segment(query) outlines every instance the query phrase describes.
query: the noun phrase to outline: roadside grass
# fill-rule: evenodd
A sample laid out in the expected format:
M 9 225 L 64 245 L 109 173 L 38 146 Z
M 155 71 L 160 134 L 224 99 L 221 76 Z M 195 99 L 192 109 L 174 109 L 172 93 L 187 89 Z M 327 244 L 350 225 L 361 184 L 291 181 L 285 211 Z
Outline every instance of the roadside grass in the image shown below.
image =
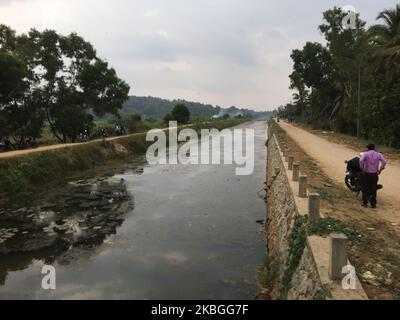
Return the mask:
M 321 212 L 325 218 L 314 224 L 308 226 L 307 234 L 316 234 L 327 237 L 331 232 L 343 232 L 349 237 L 349 258 L 355 267 L 358 276 L 367 294 L 370 299 L 398 299 L 400 295 L 400 238 L 396 230 L 391 224 L 376 217 L 373 211 L 362 208 L 360 204 L 360 198 L 356 198 L 355 194 L 346 189 L 344 185 L 338 184 L 328 177 L 318 166 L 317 162 L 305 153 L 276 123 L 272 122 L 275 133 L 284 141 L 300 164 L 302 174 L 306 174 L 309 180 L 310 192 L 321 193 Z
M 319 193 L 320 196 L 323 201 L 327 201 L 329 204 L 334 205 L 337 199 L 337 197 L 335 193 L 329 188 L 311 184 L 309 187 L 314 192 Z
M 306 244 L 307 234 L 307 230 L 306 225 L 308 220 L 306 216 L 301 216 L 299 215 L 295 217 L 294 223 L 293 230 L 290 235 L 289 242 L 289 250 L 287 262 L 284 273 L 282 279 L 282 285 L 279 294 L 279 300 L 286 300 L 288 295 L 293 275 L 298 267 L 300 263 Z

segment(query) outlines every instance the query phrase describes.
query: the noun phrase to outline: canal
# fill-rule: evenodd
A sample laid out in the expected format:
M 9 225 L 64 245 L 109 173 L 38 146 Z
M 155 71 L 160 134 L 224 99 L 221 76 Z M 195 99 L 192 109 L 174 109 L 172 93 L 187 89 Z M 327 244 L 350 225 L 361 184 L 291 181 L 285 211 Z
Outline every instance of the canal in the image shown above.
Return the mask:
M 266 157 L 265 151 L 266 125 L 262 120 L 242 124 L 237 128 L 253 128 L 255 132 L 255 168 L 253 174 L 248 176 L 235 176 L 235 165 L 147 165 L 142 157 L 114 171 L 70 182 L 67 186 L 38 198 L 29 206 L 0 209 L 0 299 L 242 299 L 254 299 L 258 292 L 258 269 L 263 266 L 265 257 L 265 244 L 264 223 L 266 212 L 264 196 Z M 53 265 L 56 271 L 56 290 L 43 290 L 41 269 L 44 264 Z

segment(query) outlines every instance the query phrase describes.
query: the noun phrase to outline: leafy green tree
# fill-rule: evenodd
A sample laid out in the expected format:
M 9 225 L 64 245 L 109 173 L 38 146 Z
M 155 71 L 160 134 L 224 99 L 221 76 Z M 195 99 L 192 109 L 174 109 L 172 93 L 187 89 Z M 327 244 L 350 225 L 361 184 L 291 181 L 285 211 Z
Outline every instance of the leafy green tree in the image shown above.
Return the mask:
M 8 124 L 8 120 L 7 118 L 1 110 L 0 111 L 0 143 L 4 137 L 8 136 L 9 132 Z
M 55 118 L 54 126 L 63 134 L 64 140 L 68 139 L 73 142 L 75 142 L 78 135 L 86 130 L 90 133 L 94 126 L 93 115 L 88 113 L 77 105 L 72 103 L 69 104 L 65 103 L 62 108 L 57 108 L 54 112 L 54 120 Z
M 26 137 L 30 136 L 34 138 L 40 137 L 42 132 L 44 121 L 44 116 L 43 112 L 38 104 L 32 99 L 21 99 L 17 104 L 13 104 L 6 108 L 5 111 L 9 124 L 8 123 L 9 132 L 16 140 L 20 140 Z
M 369 30 L 370 39 L 376 46 L 378 50 L 376 55 L 378 58 L 380 63 L 384 65 L 387 69 L 394 65 L 399 66 L 400 60 L 400 5 L 396 5 L 396 7 L 392 9 L 388 9 L 383 11 L 379 13 L 377 20 L 383 20 L 383 23 L 372 26 Z
M 312 43 L 308 42 L 301 50 L 293 50 L 291 57 L 294 63 L 293 67 L 293 71 L 290 76 L 291 84 L 291 89 L 295 89 L 298 93 L 295 98 L 297 108 L 292 107 L 291 114 L 294 110 L 295 115 L 302 118 L 308 122 L 313 122 L 320 121 L 322 125 L 330 119 L 335 108 L 336 98 L 340 91 L 340 84 L 338 80 L 338 75 L 331 55 L 328 49 L 317 43 Z
M 334 9 L 323 12 L 324 22 L 319 28 L 325 37 L 327 43 L 327 47 L 332 56 L 337 71 L 341 89 L 336 98 L 336 104 L 332 112 L 331 118 L 334 119 L 335 126 L 346 133 L 355 134 L 357 130 L 357 114 L 358 86 L 359 72 L 363 79 L 370 54 L 369 41 L 368 35 L 365 29 L 366 22 L 361 20 L 358 14 L 356 15 L 355 28 L 350 29 L 344 28 L 342 21 L 347 13 L 343 12 L 340 8 L 335 7 Z
M 177 103 L 173 109 L 170 114 L 168 114 L 164 117 L 164 121 L 167 122 L 172 121 L 176 121 L 180 124 L 185 124 L 189 123 L 191 114 L 189 110 L 186 106 L 186 105 L 182 103 Z
M 13 50 L 15 46 L 16 39 L 15 32 L 5 25 L 0 25 L 0 107 L 3 108 L 16 97 L 20 96 L 25 87 L 24 79 L 26 75 L 25 69 L 23 63 L 16 58 L 13 54 Z
M 361 102 L 360 106 L 361 132 L 364 138 L 396 147 L 400 147 L 400 77 L 399 58 L 400 6 L 398 5 L 393 9 L 388 9 L 381 12 L 378 16 L 378 20 L 383 20 L 383 24 L 379 24 L 371 27 L 366 31 L 364 23 L 357 14 L 355 29 L 347 29 L 341 24 L 346 14 L 336 7 L 323 13 L 324 21 L 319 27 L 326 40 L 326 45 L 315 43 L 307 43 L 302 50 L 294 50 L 291 56 L 293 61 L 293 71 L 290 77 L 292 89 L 296 90 L 294 96 L 294 103 L 279 108 L 279 114 L 284 116 L 295 115 L 302 120 L 318 126 L 333 128 L 344 133 L 355 134 L 357 130 L 358 104 L 358 85 L 361 84 Z
M 98 58 L 92 45 L 74 33 L 64 37 L 52 30 L 46 30 L 42 32 L 33 29 L 26 35 L 20 37 L 18 52 L 27 65 L 29 76 L 29 90 L 32 94 L 27 98 L 35 100 L 30 105 L 39 105 L 54 135 L 62 142 L 69 140 L 74 141 L 80 132 L 93 126 L 93 114 L 102 116 L 106 113 L 116 114 L 128 96 L 129 87 L 125 82 L 118 78 L 114 69 L 110 68 L 107 63 Z
M 0 106 L 2 121 L 8 124 L 3 126 L 1 136 L 13 136 L 17 139 L 27 136 L 39 137 L 43 123 L 43 116 L 37 104 L 34 100 L 36 97 L 29 92 L 29 74 L 27 66 L 16 50 L 18 43 L 18 39 L 13 30 L 6 26 L 0 24 Z
M 93 127 L 93 115 L 116 114 L 128 97 L 129 87 L 123 80 L 119 79 L 114 69 L 109 67 L 108 63 L 97 57 L 96 52 L 93 46 L 75 33 L 65 36 L 59 34 L 52 30 L 46 30 L 42 32 L 32 29 L 29 33 L 17 36 L 15 31 L 4 25 L 0 25 L 0 108 L 2 117 L 7 119 L 9 134 L 22 137 L 29 135 L 36 137 L 40 135 L 44 120 L 48 122 L 53 134 L 62 142 L 69 140 L 74 141 L 81 131 Z
M 171 113 L 167 113 L 164 117 L 163 119 L 164 123 L 168 125 L 169 122 L 174 120 Z
M 16 58 L 12 55 L 6 52 L 0 50 L 0 105 L 4 107 L 5 105 L 9 103 L 14 99 L 22 96 L 23 92 L 25 88 L 24 78 L 26 75 L 24 67 L 22 63 Z
M 190 117 L 191 115 L 189 110 L 186 106 L 185 104 L 179 103 L 175 105 L 175 106 L 171 113 L 174 120 L 181 124 L 186 124 L 190 121 Z
M 15 48 L 16 42 L 16 35 L 15 31 L 10 28 L 10 27 L 3 24 L 0 24 L 0 50 L 9 52 L 13 50 Z

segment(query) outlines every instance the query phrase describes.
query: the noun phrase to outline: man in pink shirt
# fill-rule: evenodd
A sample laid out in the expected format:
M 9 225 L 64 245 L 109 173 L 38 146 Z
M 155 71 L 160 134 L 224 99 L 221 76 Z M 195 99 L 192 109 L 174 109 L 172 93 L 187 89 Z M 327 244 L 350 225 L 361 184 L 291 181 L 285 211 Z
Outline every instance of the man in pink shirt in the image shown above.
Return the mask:
M 368 203 L 370 202 L 372 208 L 376 208 L 377 200 L 377 187 L 379 176 L 386 166 L 387 162 L 384 157 L 381 153 L 375 151 L 375 144 L 371 144 L 367 146 L 368 151 L 363 154 L 360 159 L 360 168 L 362 171 L 361 178 L 361 182 L 363 201 L 363 206 L 368 208 Z

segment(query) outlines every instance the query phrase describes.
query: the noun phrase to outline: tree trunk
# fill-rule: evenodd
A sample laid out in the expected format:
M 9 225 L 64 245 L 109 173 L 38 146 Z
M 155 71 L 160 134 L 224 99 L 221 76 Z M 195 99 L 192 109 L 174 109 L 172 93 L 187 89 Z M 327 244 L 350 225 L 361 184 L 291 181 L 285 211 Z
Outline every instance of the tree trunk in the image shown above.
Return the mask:
M 45 109 L 45 112 L 47 120 L 50 126 L 50 128 L 54 136 L 61 142 L 65 142 L 57 133 L 55 127 L 50 118 L 50 117 L 49 113 L 47 109 Z

